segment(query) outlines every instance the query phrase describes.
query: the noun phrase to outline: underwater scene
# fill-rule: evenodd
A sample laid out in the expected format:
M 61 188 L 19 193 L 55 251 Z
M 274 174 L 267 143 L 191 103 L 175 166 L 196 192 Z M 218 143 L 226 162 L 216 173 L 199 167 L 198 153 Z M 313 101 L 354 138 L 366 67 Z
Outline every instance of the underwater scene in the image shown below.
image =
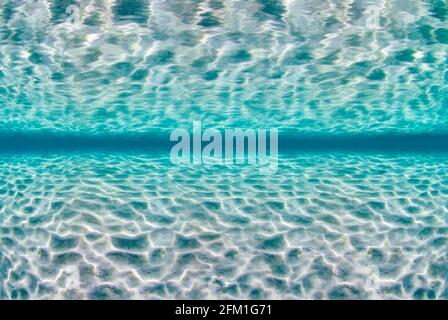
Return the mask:
M 444 0 L 0 0 L 0 300 L 26 299 L 448 299 L 448 2 Z

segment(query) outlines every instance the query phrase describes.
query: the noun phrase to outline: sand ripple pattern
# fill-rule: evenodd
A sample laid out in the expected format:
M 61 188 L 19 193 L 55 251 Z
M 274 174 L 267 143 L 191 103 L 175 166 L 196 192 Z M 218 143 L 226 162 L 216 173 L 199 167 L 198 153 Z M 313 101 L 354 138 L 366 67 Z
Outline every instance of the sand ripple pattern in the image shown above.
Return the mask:
M 448 214 L 448 168 L 446 156 L 418 156 L 410 157 L 336 154 L 283 156 L 278 175 L 260 176 L 253 166 L 173 166 L 167 159 L 146 155 L 95 155 L 2 156 L 0 162 L 0 298 L 66 299 L 241 298 L 331 299 L 348 298 L 408 298 L 423 299 L 448 298 Z M 70 268 L 79 270 L 79 288 L 70 287 L 68 272 Z

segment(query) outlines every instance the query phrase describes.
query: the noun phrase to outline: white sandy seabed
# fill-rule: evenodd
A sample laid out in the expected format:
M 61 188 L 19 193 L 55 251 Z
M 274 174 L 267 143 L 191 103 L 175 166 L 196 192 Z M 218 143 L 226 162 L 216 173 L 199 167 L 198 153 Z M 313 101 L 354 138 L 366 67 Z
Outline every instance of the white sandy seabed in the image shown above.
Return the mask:
M 167 159 L 146 155 L 80 155 L 2 156 L 0 170 L 0 298 L 66 299 L 239 298 L 331 299 L 346 298 L 448 298 L 447 227 L 448 168 L 445 156 L 415 156 L 410 157 L 359 155 L 302 155 L 283 157 L 277 174 L 262 177 L 254 166 L 174 166 Z

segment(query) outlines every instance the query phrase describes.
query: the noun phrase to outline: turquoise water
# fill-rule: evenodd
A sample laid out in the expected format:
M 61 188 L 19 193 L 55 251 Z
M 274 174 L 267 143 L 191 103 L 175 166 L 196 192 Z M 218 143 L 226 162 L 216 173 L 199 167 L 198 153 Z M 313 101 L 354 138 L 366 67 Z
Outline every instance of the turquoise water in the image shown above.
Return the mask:
M 444 299 L 448 298 L 448 141 L 447 85 L 448 77 L 448 4 L 444 1 L 232 0 L 136 0 L 64 1 L 47 0 L 1 0 L 0 13 L 0 299 L 199 299 L 203 298 L 328 299 Z M 171 129 L 192 127 L 192 121 L 201 121 L 204 128 L 279 128 L 279 168 L 275 174 L 261 175 L 257 165 L 174 165 L 169 158 Z M 79 23 L 65 20 L 74 13 L 65 11 L 71 4 L 80 7 Z M 79 277 L 72 284 L 74 271 Z

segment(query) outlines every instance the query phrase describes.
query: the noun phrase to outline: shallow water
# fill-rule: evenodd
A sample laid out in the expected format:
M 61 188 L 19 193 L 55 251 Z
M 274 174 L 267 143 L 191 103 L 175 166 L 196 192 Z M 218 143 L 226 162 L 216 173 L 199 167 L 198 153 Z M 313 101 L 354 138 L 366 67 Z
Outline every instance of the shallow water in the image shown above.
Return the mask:
M 417 156 L 411 157 L 337 154 L 327 155 L 306 154 L 282 158 L 278 174 L 269 176 L 260 175 L 255 167 L 184 166 L 172 165 L 168 159 L 151 155 L 62 155 L 2 157 L 0 182 L 2 187 L 1 218 L 1 297 L 26 298 L 340 298 L 446 298 L 448 222 L 447 218 L 448 172 L 446 156 Z M 66 275 L 74 265 L 80 270 L 80 288 L 68 288 Z
M 300 133 L 426 132 L 445 129 L 448 121 L 446 84 L 447 78 L 448 9 L 445 1 L 435 0 L 346 1 L 312 0 L 203 1 L 115 0 L 82 1 L 79 25 L 67 24 L 66 7 L 80 1 L 22 0 L 3 0 L 0 5 L 0 117 L 0 131 L 42 130 L 98 133 L 123 132 L 155 132 L 180 126 L 191 126 L 191 122 L 202 120 L 204 126 L 277 127 Z M 371 15 L 372 8 L 378 8 L 380 15 L 378 27 L 374 23 L 376 15 Z
M 229 298 L 304 299 L 377 298 L 448 299 L 448 197 L 447 82 L 448 6 L 445 1 L 411 1 L 253 0 L 249 1 L 101 0 L 97 1 L 2 0 L 0 6 L 0 299 L 78 299 Z M 192 121 L 202 121 L 203 127 L 280 128 L 279 171 L 263 176 L 256 165 L 173 165 L 169 158 L 169 132 L 177 127 L 191 129 Z M 66 23 L 68 5 L 81 7 L 80 24 Z M 379 8 L 378 25 L 372 19 L 371 8 Z

